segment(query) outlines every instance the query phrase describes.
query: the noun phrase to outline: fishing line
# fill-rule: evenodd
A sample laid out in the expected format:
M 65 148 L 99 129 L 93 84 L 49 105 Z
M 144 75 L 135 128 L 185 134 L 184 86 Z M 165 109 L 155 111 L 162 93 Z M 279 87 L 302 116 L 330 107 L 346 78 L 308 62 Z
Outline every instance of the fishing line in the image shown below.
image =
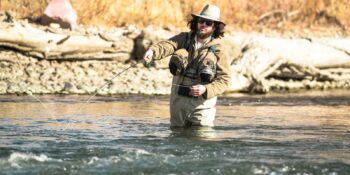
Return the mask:
M 111 82 L 117 77 L 131 68 L 137 65 L 140 62 L 137 62 L 130 65 L 130 66 L 124 69 L 118 73 L 116 74 L 104 84 L 97 89 L 93 95 L 89 97 L 87 101 L 86 100 L 85 104 L 90 102 L 90 100 L 98 94 L 98 90 L 99 91 L 108 85 L 114 82 Z
M 45 110 L 46 108 L 46 110 L 53 119 L 57 121 L 55 122 L 59 122 L 57 118 L 53 115 L 52 111 L 50 110 L 49 109 L 41 100 L 32 93 L 32 91 L 27 88 L 27 89 L 24 93 L 28 95 L 33 98 L 41 104 L 41 107 L 42 105 Z M 21 59 L 17 53 L 14 55 L 18 58 L 16 59 Z
M 31 91 L 28 91 L 24 93 L 26 93 L 26 94 L 33 98 L 41 104 L 47 111 L 51 117 L 57 121 L 58 121 L 56 117 L 55 118 L 51 110 L 49 110 L 49 108 L 38 98 L 34 95 L 33 95 Z
M 140 62 L 136 61 L 138 62 L 133 63 L 129 66 L 121 71 L 113 75 L 112 78 L 109 79 L 106 83 L 102 85 L 97 89 L 96 88 L 95 93 L 88 98 L 85 103 L 81 104 L 79 108 L 78 109 L 78 113 L 77 111 L 78 115 L 81 111 L 83 107 L 83 105 L 88 104 L 91 100 L 93 98 L 97 95 L 100 90 L 104 88 L 108 85 L 114 82 L 113 81 L 113 80 L 131 68 L 137 65 Z M 146 64 L 149 64 L 145 62 L 143 63 L 146 67 L 148 66 L 150 66 Z M 67 127 L 66 125 L 65 130 Z M 69 124 L 68 125 L 69 127 Z

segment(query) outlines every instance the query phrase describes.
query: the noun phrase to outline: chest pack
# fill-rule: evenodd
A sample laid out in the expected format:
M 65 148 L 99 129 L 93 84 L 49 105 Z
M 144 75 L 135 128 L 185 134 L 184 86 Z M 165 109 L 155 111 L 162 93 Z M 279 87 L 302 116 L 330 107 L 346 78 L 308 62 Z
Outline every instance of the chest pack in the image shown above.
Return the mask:
M 199 58 L 195 58 L 191 59 L 189 58 L 190 54 L 191 41 L 195 40 L 194 39 L 194 35 L 189 32 L 186 36 L 186 40 L 182 48 L 176 51 L 172 56 L 169 63 L 169 69 L 171 73 L 175 76 L 180 75 L 191 78 L 192 79 L 196 79 L 200 77 L 203 83 L 210 83 L 214 79 L 216 71 L 217 56 L 216 55 L 216 45 L 208 47 L 208 50 L 205 55 L 204 55 Z

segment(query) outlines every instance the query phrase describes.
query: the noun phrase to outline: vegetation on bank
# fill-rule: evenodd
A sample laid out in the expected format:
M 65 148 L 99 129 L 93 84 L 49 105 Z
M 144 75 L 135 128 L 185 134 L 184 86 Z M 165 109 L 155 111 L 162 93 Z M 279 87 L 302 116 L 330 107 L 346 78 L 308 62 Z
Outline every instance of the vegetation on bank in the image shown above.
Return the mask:
M 123 26 L 129 24 L 135 24 L 139 26 L 155 25 L 159 26 L 168 27 L 174 26 L 178 27 L 182 27 L 186 26 L 186 22 L 189 18 L 191 12 L 198 13 L 205 3 L 210 3 L 218 5 L 222 10 L 222 18 L 228 25 L 228 27 L 238 30 L 264 32 L 265 30 L 292 31 L 301 31 L 301 32 L 317 30 L 318 31 L 332 31 L 341 34 L 348 34 L 350 25 L 350 0 L 248 0 L 156 0 L 88 0 L 84 1 L 78 0 L 71 0 L 72 5 L 77 11 L 79 18 L 79 23 L 84 25 L 115 26 Z M 14 12 L 18 18 L 34 18 L 39 16 L 44 10 L 49 0 L 0 0 L 0 11 L 9 10 Z

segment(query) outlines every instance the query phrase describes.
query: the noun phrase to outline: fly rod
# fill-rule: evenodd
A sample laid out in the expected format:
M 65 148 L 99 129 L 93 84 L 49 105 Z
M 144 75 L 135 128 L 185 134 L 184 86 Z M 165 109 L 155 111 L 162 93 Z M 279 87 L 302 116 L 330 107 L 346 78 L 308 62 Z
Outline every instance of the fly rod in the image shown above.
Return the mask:
M 130 66 L 124 69 L 118 73 L 116 74 L 104 84 L 97 89 L 96 89 L 94 94 L 88 98 L 89 99 L 85 102 L 88 103 L 89 103 L 91 99 L 97 95 L 99 90 L 103 89 L 104 88 L 108 85 L 112 83 L 112 81 L 123 73 L 130 69 L 131 68 L 137 65 L 140 62 L 137 62 L 130 65 Z M 145 62 L 144 64 L 147 65 L 145 64 L 149 64 Z

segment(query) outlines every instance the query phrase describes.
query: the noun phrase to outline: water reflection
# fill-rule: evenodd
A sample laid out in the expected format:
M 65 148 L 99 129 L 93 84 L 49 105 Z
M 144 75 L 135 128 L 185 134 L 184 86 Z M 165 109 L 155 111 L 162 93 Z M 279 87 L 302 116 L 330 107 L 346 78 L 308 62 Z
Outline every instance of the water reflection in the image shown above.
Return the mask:
M 194 126 L 196 127 L 180 128 L 171 128 L 171 134 L 168 136 L 171 138 L 187 138 L 197 140 L 214 140 L 217 138 L 217 134 L 215 129 L 211 127 L 204 127 Z

